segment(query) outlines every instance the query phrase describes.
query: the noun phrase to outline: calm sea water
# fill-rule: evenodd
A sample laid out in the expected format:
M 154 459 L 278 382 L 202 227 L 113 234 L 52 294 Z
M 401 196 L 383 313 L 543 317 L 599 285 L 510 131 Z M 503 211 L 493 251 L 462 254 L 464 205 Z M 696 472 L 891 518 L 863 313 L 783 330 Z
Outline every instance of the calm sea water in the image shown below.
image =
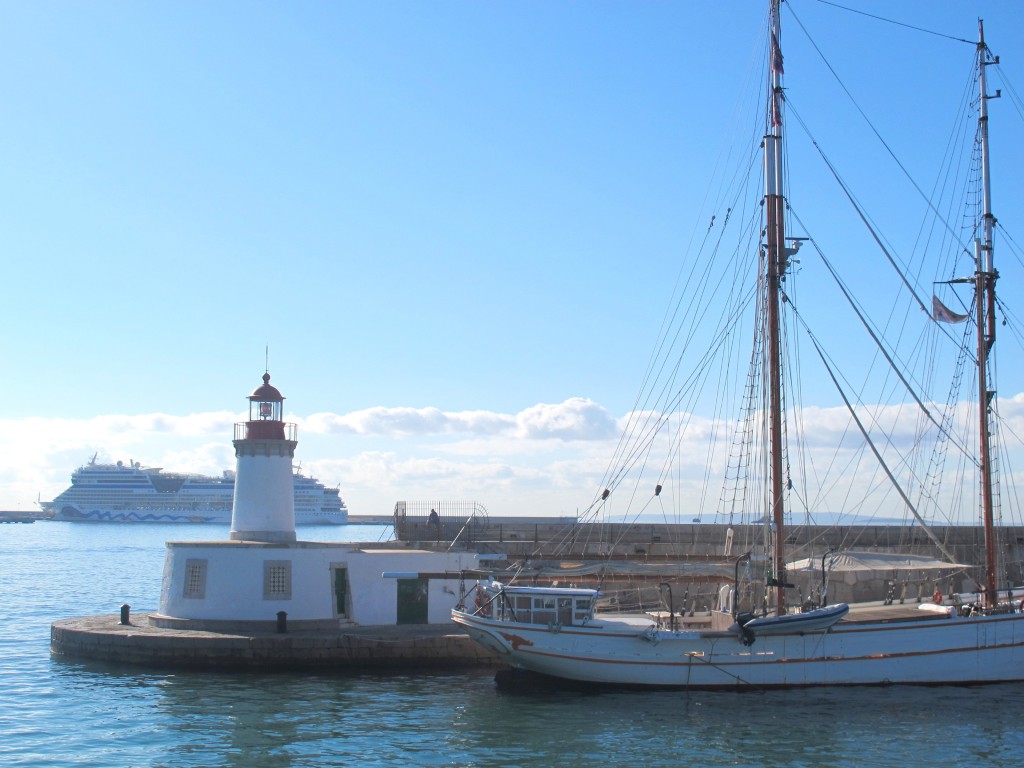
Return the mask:
M 701 693 L 507 693 L 496 690 L 491 673 L 435 675 L 253 674 L 170 673 L 51 659 L 48 626 L 57 618 L 115 612 L 126 601 L 138 612 L 157 607 L 165 540 L 225 539 L 226 526 L 123 526 L 40 522 L 0 526 L 0 766 L 335 766 L 898 766 L 902 768 L 985 765 L 1024 766 L 1024 733 L 1019 722 L 1024 686 L 919 689 L 902 688 L 745 694 Z M 322 540 L 377 540 L 382 528 L 300 528 L 302 538 Z

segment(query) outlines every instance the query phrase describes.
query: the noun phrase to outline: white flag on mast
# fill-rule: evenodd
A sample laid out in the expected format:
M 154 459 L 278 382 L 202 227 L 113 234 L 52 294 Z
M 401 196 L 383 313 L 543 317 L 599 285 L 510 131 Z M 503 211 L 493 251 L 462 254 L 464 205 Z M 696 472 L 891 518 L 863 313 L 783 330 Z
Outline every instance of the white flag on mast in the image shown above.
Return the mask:
M 948 308 L 933 294 L 933 304 L 932 315 L 934 320 L 938 322 L 953 323 L 961 323 L 968 319 L 968 315 L 956 313 Z

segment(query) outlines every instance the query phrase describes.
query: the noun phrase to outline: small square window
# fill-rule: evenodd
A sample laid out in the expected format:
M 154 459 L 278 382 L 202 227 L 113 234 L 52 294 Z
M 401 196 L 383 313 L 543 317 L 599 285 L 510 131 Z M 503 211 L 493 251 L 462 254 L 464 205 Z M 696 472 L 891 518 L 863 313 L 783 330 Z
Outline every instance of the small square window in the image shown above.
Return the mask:
M 291 581 L 291 561 L 264 561 L 264 599 L 272 600 L 291 599 L 292 586 Z
M 185 574 L 183 593 L 183 598 L 200 599 L 205 599 L 205 592 L 207 573 L 207 567 L 208 561 L 205 559 L 186 559 Z

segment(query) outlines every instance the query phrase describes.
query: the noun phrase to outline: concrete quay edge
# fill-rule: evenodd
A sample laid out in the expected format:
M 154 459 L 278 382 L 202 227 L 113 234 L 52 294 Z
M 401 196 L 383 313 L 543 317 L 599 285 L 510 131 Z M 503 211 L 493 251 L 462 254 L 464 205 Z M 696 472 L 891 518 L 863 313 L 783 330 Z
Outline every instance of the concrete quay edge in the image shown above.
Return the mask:
M 256 630 L 228 633 L 151 626 L 148 614 L 136 614 L 128 625 L 121 625 L 117 615 L 88 616 L 58 620 L 51 624 L 51 653 L 57 658 L 98 661 L 147 667 L 263 670 L 314 669 L 321 671 L 358 671 L 403 669 L 448 670 L 505 666 L 497 654 L 477 644 L 453 625 L 356 626 L 340 628 L 290 631 L 283 633 Z

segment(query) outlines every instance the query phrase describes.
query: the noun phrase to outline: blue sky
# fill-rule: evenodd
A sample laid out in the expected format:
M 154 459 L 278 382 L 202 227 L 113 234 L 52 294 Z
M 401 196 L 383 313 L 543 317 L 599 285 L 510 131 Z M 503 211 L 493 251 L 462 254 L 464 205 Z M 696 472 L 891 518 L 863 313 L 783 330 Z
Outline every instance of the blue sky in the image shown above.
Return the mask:
M 214 472 L 232 466 L 231 430 L 264 369 L 264 349 L 299 434 L 303 467 L 341 488 L 354 513 L 387 513 L 397 499 L 474 498 L 496 514 L 570 514 L 587 504 L 633 401 L 688 245 L 707 224 L 706 189 L 759 55 L 762 5 L 739 3 L 611 2 L 0 3 L 0 241 L 6 267 L 2 289 L 8 329 L 1 347 L 6 377 L 0 508 L 21 509 L 58 492 L 91 454 L 177 469 Z M 911 172 L 927 186 L 937 167 L 927 148 L 945 138 L 945 122 L 971 65 L 971 46 L 887 25 L 811 0 L 797 0 L 792 7 Z M 1024 82 L 1024 7 L 1014 2 L 908 1 L 894 6 L 851 0 L 843 4 L 973 41 L 982 15 L 990 44 L 1015 82 Z M 792 18 L 786 15 L 786 69 L 794 105 L 853 167 L 852 183 L 878 188 L 863 145 L 844 142 L 849 106 L 804 96 L 830 80 Z M 993 105 L 997 216 L 1021 209 L 1019 176 L 1021 113 L 1005 98 Z M 882 204 L 880 219 L 899 227 L 898 206 Z M 1000 394 L 1021 392 L 1010 366 Z M 836 397 L 811 392 L 810 401 L 829 408 Z

